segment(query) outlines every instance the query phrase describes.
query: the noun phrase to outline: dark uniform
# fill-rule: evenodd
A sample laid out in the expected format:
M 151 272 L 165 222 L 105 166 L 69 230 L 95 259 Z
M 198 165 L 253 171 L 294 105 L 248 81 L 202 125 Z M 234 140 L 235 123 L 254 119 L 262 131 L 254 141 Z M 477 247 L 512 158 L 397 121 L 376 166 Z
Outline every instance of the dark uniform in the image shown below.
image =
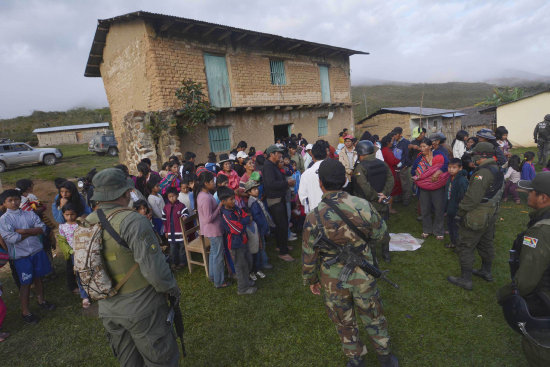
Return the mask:
M 497 298 L 500 304 L 513 293 L 519 294 L 526 300 L 530 314 L 535 317 L 550 317 L 550 205 L 531 212 L 527 230 L 517 237 L 513 249 L 517 252 L 512 258 L 512 263 L 519 258 L 518 267 L 512 266 L 513 272 L 512 283 L 500 288 L 497 294 Z M 525 356 L 531 366 L 550 366 L 550 349 L 538 346 L 523 335 L 522 345 Z M 544 193 L 550 197 L 550 172 L 548 173 L 539 173 L 533 181 L 520 181 L 520 187 L 529 189 Z M 550 331 L 528 330 L 529 334 L 534 337 L 540 343 L 550 346 Z M 528 182 L 527 188 L 522 185 Z
M 303 233 L 303 278 L 306 285 L 313 285 L 319 283 L 323 289 L 324 301 L 329 317 L 335 324 L 345 355 L 350 359 L 349 366 L 363 366 L 362 358 L 368 352 L 358 336 L 358 328 L 355 311 L 363 322 L 383 366 L 397 366 L 397 359 L 390 354 L 389 334 L 375 278 L 356 266 L 346 281 L 340 282 L 338 278 L 345 265 L 339 262 L 329 265 L 325 262 L 337 252 L 316 247 L 316 241 L 320 232 L 338 245 L 353 244 L 353 248 L 360 248 L 361 256 L 369 262 L 373 262 L 371 250 L 364 242 L 326 203 L 322 201 L 317 208 L 306 217 Z M 364 234 L 374 240 L 381 240 L 387 233 L 385 222 L 366 200 L 354 196 L 342 191 L 330 191 L 323 194 L 323 199 L 333 201 Z M 339 162 L 331 159 L 323 161 L 319 169 L 319 176 L 322 181 L 324 176 L 339 171 L 342 177 L 341 186 L 345 183 L 345 167 Z
M 537 124 L 534 130 L 534 140 L 537 144 L 538 150 L 538 164 L 545 166 L 547 163 L 550 156 L 550 114 L 547 114 L 542 121 Z
M 104 230 L 103 235 L 103 254 L 105 265 L 115 284 L 123 279 L 135 263 L 139 264 L 138 268 L 124 284 L 116 295 L 99 301 L 99 316 L 102 320 L 112 349 L 121 366 L 178 366 L 179 350 L 172 325 L 166 323 L 169 310 L 166 293 L 179 297 L 179 289 L 161 250 L 159 242 L 148 219 L 135 211 L 122 211 L 114 216 L 109 222 L 113 228 L 128 245 L 128 248 L 121 246 Z M 95 190 L 92 200 L 100 202 L 98 207 L 103 210 L 107 217 L 122 206 L 111 202 L 123 196 L 132 187 L 121 170 L 113 168 L 100 171 L 93 179 Z M 96 210 L 85 219 L 93 225 L 99 221 Z
M 359 159 L 355 166 L 352 178 L 354 191 L 354 195 L 362 198 L 368 201 L 386 221 L 389 217 L 389 205 L 379 202 L 379 198 L 378 193 L 382 193 L 389 198 L 394 186 L 394 178 L 388 165 L 375 157 L 375 150 L 370 154 L 365 155 L 361 154 Z M 385 260 L 389 262 L 389 245 L 390 239 L 389 234 L 387 234 L 379 241 L 382 255 Z
M 492 157 L 494 151 L 492 143 L 482 142 L 477 144 L 473 151 L 473 160 L 476 161 L 483 157 L 487 158 L 478 167 L 470 179 L 468 190 L 459 205 L 458 215 L 461 219 L 459 230 L 459 239 L 456 247 L 462 272 L 461 277 L 448 276 L 448 280 L 452 283 L 468 290 L 472 289 L 471 274 L 477 275 L 488 281 L 492 281 L 491 268 L 494 257 L 494 236 L 495 226 L 499 204 L 503 191 L 503 175 L 496 162 Z M 476 248 L 482 259 L 482 268 L 478 270 L 473 270 L 475 258 L 474 252 Z

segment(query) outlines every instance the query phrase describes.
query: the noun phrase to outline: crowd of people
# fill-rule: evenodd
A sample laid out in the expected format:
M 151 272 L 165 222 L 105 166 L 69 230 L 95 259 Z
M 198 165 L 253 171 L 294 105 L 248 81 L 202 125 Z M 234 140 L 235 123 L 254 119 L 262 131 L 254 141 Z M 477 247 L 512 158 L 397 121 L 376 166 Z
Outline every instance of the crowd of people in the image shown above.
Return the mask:
M 128 206 L 147 219 L 164 251 L 164 256 L 172 271 L 179 271 L 189 265 L 184 244 L 199 235 L 187 231 L 200 224 L 200 233 L 209 243 L 209 277 L 215 288 L 227 288 L 235 278 L 239 296 L 256 293 L 259 279 L 265 278 L 272 267 L 265 248 L 273 242 L 279 259 L 288 262 L 296 260 L 289 253 L 304 226 L 324 200 L 329 186 L 320 184 L 320 171 L 328 169 L 328 162 L 341 162 L 332 170 L 339 170 L 341 164 L 345 177 L 342 190 L 367 201 L 384 222 L 397 212 L 392 204 L 399 202 L 408 207 L 417 196 L 417 211 L 423 238 L 433 237 L 458 253 L 462 275 L 447 277 L 450 283 L 472 291 L 472 274 L 491 282 L 491 268 L 494 255 L 493 241 L 496 215 L 500 201 L 511 200 L 519 204 L 518 186 L 521 180 L 531 181 L 536 177 L 534 152 L 528 151 L 521 157 L 512 153 L 507 129 L 501 125 L 496 130 L 482 129 L 472 136 L 461 129 L 451 143 L 440 131 L 428 134 L 425 128 L 415 126 L 409 141 L 399 126 L 381 138 L 366 131 L 358 140 L 344 128 L 335 147 L 325 140 L 309 142 L 300 134 L 280 139 L 262 151 L 241 140 L 229 154 L 210 153 L 203 164 L 193 152 L 186 152 L 183 157 L 173 156 L 156 173 L 150 160 L 144 157 L 137 166 L 137 175 L 131 175 L 126 165 L 119 165 L 114 168 L 128 180 Z M 67 289 L 82 298 L 82 307 L 89 308 L 92 301 L 74 270 L 74 237 L 80 220 L 95 212 L 99 205 L 93 184 L 82 195 L 73 181 L 56 179 L 57 193 L 51 209 L 55 224 L 45 214 L 45 207 L 33 193 L 33 182 L 27 179 L 18 181 L 15 189 L 6 190 L 0 196 L 0 246 L 8 255 L 14 281 L 20 290 L 21 313 L 25 322 L 33 324 L 39 322 L 29 305 L 29 291 L 32 283 L 41 309 L 52 310 L 56 306 L 46 300 L 41 279 L 53 271 L 52 252 L 57 247 L 65 257 Z M 390 262 L 389 235 L 381 230 L 376 240 L 382 260 Z M 482 269 L 473 270 L 474 252 L 477 248 L 482 260 Z M 0 295 L 0 328 L 6 312 Z M 198 217 L 195 222 L 184 221 L 195 213 Z M 0 343 L 10 335 L 0 331 Z M 95 170 L 88 179 L 96 184 Z M 550 163 L 544 162 L 546 171 L 550 170 Z

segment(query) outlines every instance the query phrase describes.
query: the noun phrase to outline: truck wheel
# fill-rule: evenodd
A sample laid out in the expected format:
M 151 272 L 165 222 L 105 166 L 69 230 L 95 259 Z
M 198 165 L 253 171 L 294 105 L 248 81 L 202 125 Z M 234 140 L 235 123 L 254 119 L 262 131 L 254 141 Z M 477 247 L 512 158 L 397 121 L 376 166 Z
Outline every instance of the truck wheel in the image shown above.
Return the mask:
M 54 165 L 56 163 L 56 159 L 55 155 L 51 154 L 47 154 L 43 159 L 43 163 L 48 166 Z
M 6 166 L 5 163 L 0 161 L 0 173 L 4 172 L 6 170 Z
M 110 147 L 107 152 L 108 155 L 113 157 L 116 156 L 117 156 L 118 152 L 116 148 L 114 147 Z

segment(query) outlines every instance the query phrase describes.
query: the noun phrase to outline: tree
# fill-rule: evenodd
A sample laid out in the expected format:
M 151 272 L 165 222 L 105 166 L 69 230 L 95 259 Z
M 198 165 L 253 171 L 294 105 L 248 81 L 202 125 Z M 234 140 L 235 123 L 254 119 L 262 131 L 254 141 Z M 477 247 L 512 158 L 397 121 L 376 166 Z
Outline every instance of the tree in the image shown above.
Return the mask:
M 498 106 L 504 103 L 511 102 L 522 98 L 524 93 L 524 89 L 515 87 L 507 87 L 499 88 L 494 88 L 492 96 L 488 97 L 483 101 L 474 105 L 477 106 Z

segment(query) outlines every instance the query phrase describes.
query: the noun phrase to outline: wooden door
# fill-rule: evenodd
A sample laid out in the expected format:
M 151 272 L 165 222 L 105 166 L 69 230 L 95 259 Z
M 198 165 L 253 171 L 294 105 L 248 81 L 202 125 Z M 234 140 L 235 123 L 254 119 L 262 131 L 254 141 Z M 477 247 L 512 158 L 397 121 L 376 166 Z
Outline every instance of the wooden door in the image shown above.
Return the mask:
M 215 107 L 231 107 L 231 97 L 225 56 L 219 56 L 208 54 L 204 54 L 205 69 L 208 87 L 209 96 L 211 105 Z
M 329 103 L 331 102 L 330 93 L 329 72 L 328 66 L 324 65 L 319 65 L 320 77 L 321 88 L 322 100 L 323 103 Z

